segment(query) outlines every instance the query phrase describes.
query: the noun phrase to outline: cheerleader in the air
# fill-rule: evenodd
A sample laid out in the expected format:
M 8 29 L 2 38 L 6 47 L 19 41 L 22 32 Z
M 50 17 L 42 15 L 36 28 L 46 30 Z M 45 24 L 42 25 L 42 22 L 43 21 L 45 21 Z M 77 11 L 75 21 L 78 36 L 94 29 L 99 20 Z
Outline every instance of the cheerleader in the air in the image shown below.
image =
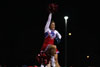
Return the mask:
M 47 22 L 46 23 L 44 30 L 45 38 L 43 45 L 41 49 L 41 52 L 43 52 L 48 56 L 46 57 L 50 57 L 50 60 L 48 64 L 52 65 L 49 67 L 60 67 L 59 63 L 58 62 L 58 54 L 59 52 L 55 44 L 54 45 L 54 40 L 56 40 L 58 44 L 59 42 L 60 44 L 61 38 L 61 37 L 60 33 L 56 30 L 55 29 L 55 22 L 50 20 L 52 19 L 52 15 L 53 14 L 52 11 L 50 11 Z M 44 67 L 44 65 L 45 64 L 41 63 L 41 67 Z M 48 65 L 47 64 L 47 66 L 48 66 Z

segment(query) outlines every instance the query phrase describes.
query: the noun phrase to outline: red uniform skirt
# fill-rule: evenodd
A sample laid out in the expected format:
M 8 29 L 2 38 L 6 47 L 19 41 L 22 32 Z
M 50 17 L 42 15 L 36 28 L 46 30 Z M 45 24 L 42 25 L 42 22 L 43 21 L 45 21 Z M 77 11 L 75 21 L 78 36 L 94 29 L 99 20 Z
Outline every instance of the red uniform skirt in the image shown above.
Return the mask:
M 46 51 L 48 49 L 49 45 L 55 45 L 53 44 L 48 44 L 44 43 L 41 49 L 41 51 Z M 56 47 L 56 53 L 59 53 L 58 49 Z

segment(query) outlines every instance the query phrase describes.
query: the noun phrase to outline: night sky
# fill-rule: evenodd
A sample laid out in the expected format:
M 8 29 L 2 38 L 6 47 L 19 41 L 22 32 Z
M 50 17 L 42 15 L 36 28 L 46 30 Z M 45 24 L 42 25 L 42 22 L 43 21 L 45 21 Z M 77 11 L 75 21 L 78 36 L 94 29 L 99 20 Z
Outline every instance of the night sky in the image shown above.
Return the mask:
M 47 10 L 48 6 L 48 4 L 52 2 L 53 1 L 48 0 L 44 0 L 28 1 L 23 0 L 23 1 L 13 1 L 2 2 L 5 4 L 2 4 L 0 16 L 1 16 L 0 25 L 0 64 L 15 65 L 20 65 L 24 64 L 31 65 L 37 64 L 35 57 L 39 52 L 44 40 L 44 27 L 45 25 L 49 14 Z M 60 65 L 64 66 L 65 64 L 65 53 L 67 52 L 68 64 L 68 66 L 73 65 L 71 66 L 78 67 L 84 67 L 88 65 L 95 65 L 93 66 L 99 65 L 99 48 L 100 41 L 99 40 L 99 36 L 100 32 L 99 27 L 99 20 L 96 15 L 98 15 L 98 9 L 97 9 L 91 5 L 93 4 L 88 5 L 88 3 L 84 4 L 79 3 L 75 2 L 72 2 L 64 0 L 54 0 L 53 2 L 59 5 L 59 7 L 58 11 L 54 14 L 53 15 L 52 19 L 55 21 L 56 25 L 56 29 L 61 33 L 62 37 L 61 43 L 58 46 L 57 44 L 58 49 L 60 52 L 59 57 L 59 61 Z M 67 47 L 65 47 L 65 22 L 64 17 L 66 14 L 69 18 L 68 20 L 67 33 L 71 32 L 72 34 L 71 36 L 67 36 Z M 89 61 L 88 59 L 87 61 L 86 57 L 88 54 L 90 57 Z M 67 48 L 67 51 L 64 50 Z

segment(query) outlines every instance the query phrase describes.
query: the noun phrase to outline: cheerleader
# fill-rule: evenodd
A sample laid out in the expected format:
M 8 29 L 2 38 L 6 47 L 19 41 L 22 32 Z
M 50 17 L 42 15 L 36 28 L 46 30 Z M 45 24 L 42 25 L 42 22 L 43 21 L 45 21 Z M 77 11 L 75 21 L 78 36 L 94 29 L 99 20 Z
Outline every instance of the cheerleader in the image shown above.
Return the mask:
M 47 22 L 44 29 L 45 39 L 43 45 L 41 49 L 41 52 L 45 52 L 46 54 L 51 55 L 51 60 L 50 58 L 51 64 L 51 66 L 54 67 L 60 67 L 59 63 L 58 62 L 58 54 L 59 52 L 56 46 L 55 44 L 54 46 L 54 40 L 56 39 L 59 44 L 60 41 L 62 36 L 61 35 L 56 29 L 55 31 L 55 22 L 50 20 L 52 19 L 52 13 L 50 11 Z M 41 64 L 41 67 L 43 67 L 43 64 Z

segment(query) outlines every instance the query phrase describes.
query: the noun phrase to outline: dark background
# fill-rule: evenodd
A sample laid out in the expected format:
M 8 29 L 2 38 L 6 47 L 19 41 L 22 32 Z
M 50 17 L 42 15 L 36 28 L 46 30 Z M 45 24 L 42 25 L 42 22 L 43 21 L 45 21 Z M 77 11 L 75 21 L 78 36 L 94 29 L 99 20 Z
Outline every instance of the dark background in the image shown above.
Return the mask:
M 53 1 L 47 0 L 25 1 L 26 0 L 20 1 L 16 0 L 18 1 L 3 1 L 3 3 L 1 5 L 1 10 L 0 17 L 1 15 L 0 26 L 0 64 L 3 65 L 5 64 L 10 66 L 17 65 L 24 65 L 22 64 L 31 65 L 38 64 L 35 58 L 41 47 L 43 43 L 44 37 L 44 27 L 48 17 L 48 13 L 49 14 L 47 10 L 48 4 L 50 3 Z M 58 45 L 57 46 L 60 52 L 59 57 L 59 62 L 61 66 L 64 66 L 65 64 L 65 53 L 67 52 L 68 64 L 68 66 L 78 67 L 82 67 L 93 66 L 98 67 L 99 65 L 99 49 L 100 51 L 99 46 L 100 42 L 99 41 L 99 36 L 100 32 L 99 31 L 99 16 L 98 18 L 99 13 L 97 5 L 94 6 L 95 2 L 94 3 L 90 3 L 86 2 L 82 4 L 82 2 L 79 3 L 75 1 L 76 2 L 71 1 L 61 0 L 55 0 L 54 2 L 58 4 L 59 6 L 59 10 L 53 16 L 53 20 L 55 21 L 56 25 L 56 29 L 61 33 L 62 37 L 61 43 Z M 64 17 L 65 15 L 69 16 L 68 22 L 68 26 L 67 31 L 72 33 L 72 35 L 67 37 L 67 47 L 65 47 L 65 24 Z M 90 57 L 91 58 L 87 60 L 86 57 L 88 54 Z M 67 48 L 67 51 L 64 50 Z

